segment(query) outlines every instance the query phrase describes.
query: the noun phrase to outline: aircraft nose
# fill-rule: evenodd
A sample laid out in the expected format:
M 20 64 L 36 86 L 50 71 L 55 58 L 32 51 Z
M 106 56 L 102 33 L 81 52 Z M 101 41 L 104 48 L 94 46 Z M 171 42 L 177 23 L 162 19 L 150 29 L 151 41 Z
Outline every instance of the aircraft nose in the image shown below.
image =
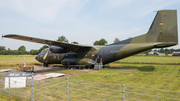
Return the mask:
M 38 55 L 34 58 L 37 60 L 38 60 Z
M 39 53 L 35 58 L 37 61 L 42 62 L 43 62 L 43 58 L 41 54 L 40 56 Z

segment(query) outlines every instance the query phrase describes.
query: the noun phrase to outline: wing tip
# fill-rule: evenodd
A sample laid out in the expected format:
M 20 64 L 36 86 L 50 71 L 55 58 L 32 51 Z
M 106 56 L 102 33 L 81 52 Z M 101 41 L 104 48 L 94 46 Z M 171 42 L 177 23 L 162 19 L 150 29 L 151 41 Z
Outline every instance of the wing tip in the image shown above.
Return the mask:
M 3 35 L 2 33 L 2 37 L 7 37 L 18 36 L 15 34 L 11 34 Z

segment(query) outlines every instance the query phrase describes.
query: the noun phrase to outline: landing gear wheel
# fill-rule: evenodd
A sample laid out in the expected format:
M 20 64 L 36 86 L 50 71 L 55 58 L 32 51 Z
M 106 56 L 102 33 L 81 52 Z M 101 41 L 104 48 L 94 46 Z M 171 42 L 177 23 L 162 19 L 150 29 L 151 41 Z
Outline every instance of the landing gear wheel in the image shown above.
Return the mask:
M 86 66 L 85 69 L 90 69 L 92 67 L 90 66 Z
M 44 63 L 43 66 L 48 67 L 48 63 Z

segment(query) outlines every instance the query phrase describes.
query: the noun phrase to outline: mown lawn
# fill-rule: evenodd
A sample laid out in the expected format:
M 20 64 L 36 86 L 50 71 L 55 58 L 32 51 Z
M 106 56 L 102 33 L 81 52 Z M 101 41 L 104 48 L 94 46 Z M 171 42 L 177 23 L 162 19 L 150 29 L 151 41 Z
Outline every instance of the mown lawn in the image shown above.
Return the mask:
M 138 64 L 136 63 L 141 64 L 145 64 L 143 63 L 148 64 L 172 64 L 172 65 L 176 64 L 180 64 L 180 57 L 178 56 L 135 56 L 137 55 L 129 57 L 116 61 L 118 63 L 134 63 Z
M 110 66 L 113 65 L 112 67 L 107 67 L 104 69 L 100 71 L 94 73 L 84 74 L 85 75 L 70 77 L 72 78 L 81 80 L 85 80 L 97 82 L 111 83 L 114 84 L 125 84 L 131 86 L 142 87 L 158 89 L 163 89 L 167 90 L 180 91 L 180 66 L 178 65 L 158 65 L 140 64 L 119 64 L 111 63 Z M 129 72 L 128 70 L 129 68 Z M 134 69 L 136 70 L 133 70 Z
M 125 63 L 142 64 L 160 64 L 164 65 L 162 64 L 168 65 L 166 64 L 171 65 L 179 65 L 180 63 L 180 57 L 168 56 L 130 56 L 132 57 L 128 57 L 120 60 L 115 61 L 115 63 Z M 14 66 L 19 65 L 23 65 L 24 61 L 25 56 L 26 57 L 26 61 L 27 65 L 41 64 L 36 60 L 35 61 L 35 56 L 37 55 L 0 55 L 0 67 Z
M 113 63 L 109 65 L 113 67 L 109 67 L 102 70 L 94 73 L 90 73 L 78 76 L 70 77 L 70 80 L 74 79 L 77 81 L 72 81 L 79 83 L 83 85 L 89 86 L 96 87 L 100 87 L 108 89 L 116 89 L 120 91 L 122 91 L 122 87 L 113 87 L 112 85 L 108 86 L 102 84 L 99 86 L 96 83 L 86 82 L 87 81 L 100 82 L 105 83 L 116 84 L 120 85 L 125 84 L 126 88 L 126 91 L 130 91 L 138 93 L 140 92 L 143 94 L 151 94 L 156 96 L 160 96 L 176 98 L 180 99 L 180 92 L 179 93 L 165 92 L 158 90 L 153 90 L 156 89 L 167 90 L 176 91 L 180 91 L 180 67 L 179 65 L 158 65 L 140 64 L 117 64 Z M 163 100 L 156 97 L 151 97 L 139 95 L 135 95 L 130 94 L 125 96 L 133 99 L 137 99 L 145 101 L 158 100 Z M 114 94 L 113 92 L 109 93 L 109 91 L 99 91 L 104 93 L 102 94 L 107 94 L 121 96 L 121 94 Z M 136 87 L 151 88 L 153 89 L 145 89 L 133 88 Z M 86 81 L 79 81 L 77 80 L 86 80 Z M 108 96 L 103 98 L 108 99 Z M 72 87 L 76 88 L 76 85 Z M 133 87 L 127 87 L 129 86 L 135 86 Z M 92 91 L 96 89 L 93 89 L 89 91 Z M 95 94 L 94 97 L 98 97 Z M 115 100 L 119 100 L 114 98 L 113 98 Z M 81 87 L 84 89 L 86 88 Z
M 0 101 L 20 101 L 22 99 L 18 98 L 15 98 L 15 96 L 11 97 L 13 96 L 10 97 L 7 95 L 0 94 Z
M 35 97 L 36 99 L 47 100 L 53 101 L 57 99 L 62 100 L 66 100 L 66 89 L 67 91 L 66 84 L 66 77 L 69 77 L 69 80 L 70 98 L 77 99 L 85 101 L 95 101 L 93 98 L 114 100 L 112 101 L 118 101 L 121 99 L 119 98 L 101 95 L 99 94 L 106 94 L 114 96 L 122 97 L 122 93 L 119 93 L 122 91 L 122 84 L 125 84 L 126 88 L 126 91 L 130 90 L 134 92 L 138 92 L 158 95 L 159 96 L 164 96 L 162 92 L 158 90 L 154 90 L 150 91 L 145 89 L 137 89 L 128 87 L 128 86 L 139 87 L 166 90 L 176 91 L 180 91 L 180 66 L 178 65 L 161 65 L 139 64 L 123 64 L 111 63 L 109 67 L 104 68 L 103 70 L 92 72 L 84 72 L 81 70 L 60 70 L 55 72 L 58 73 L 65 73 L 66 75 L 65 77 L 59 78 L 48 79 L 44 81 L 37 82 L 36 81 L 34 85 Z M 161 100 L 163 99 L 149 97 L 145 96 L 135 95 L 126 95 L 127 98 L 137 99 L 145 101 L 156 100 Z M 30 84 L 25 88 L 19 89 L 19 93 L 22 96 L 26 96 L 26 98 L 30 98 L 31 96 L 31 84 Z M 170 93 L 165 96 L 168 96 L 180 99 L 180 96 L 176 94 Z M 102 88 L 104 88 L 102 89 L 90 88 L 88 87 L 93 87 Z M 80 96 L 86 96 L 93 97 L 91 98 L 86 98 Z M 18 90 L 16 89 L 11 89 L 12 92 Z M 108 91 L 104 89 L 110 89 L 113 91 Z M 22 95 L 24 93 L 22 92 L 27 92 L 26 95 Z M 119 92 L 115 92 L 112 90 L 118 90 Z M 89 93 L 90 92 L 98 93 L 97 94 Z M 118 86 L 115 85 L 120 85 Z M 8 93 L 8 88 L 7 91 Z
M 78 70 L 60 70 L 55 72 L 64 73 L 66 74 L 66 76 L 59 79 L 58 78 L 50 79 L 46 81 L 39 82 L 35 82 L 35 98 L 40 99 L 48 100 L 52 100 L 52 101 L 56 99 L 62 100 L 66 100 L 66 77 L 70 77 L 69 78 L 70 85 L 69 83 L 70 91 L 70 97 L 76 99 L 80 99 L 84 101 L 94 101 L 93 99 L 77 96 L 79 93 L 79 95 L 88 96 L 101 99 L 112 99 L 115 101 L 120 99 L 116 98 L 107 96 L 103 96 L 96 94 L 86 93 L 89 92 L 101 93 L 105 94 L 122 97 L 122 94 L 116 92 L 103 90 L 102 89 L 98 90 L 99 89 L 88 88 L 87 86 L 91 87 L 95 87 L 122 91 L 122 86 L 113 86 L 113 84 L 122 85 L 123 83 L 127 87 L 126 90 L 131 90 L 131 91 L 158 95 L 159 96 L 164 96 L 162 92 L 147 91 L 147 93 L 145 89 L 133 89 L 127 86 L 140 87 L 167 90 L 176 91 L 180 91 L 180 67 L 177 63 L 180 63 L 178 59 L 180 58 L 178 57 L 168 57 L 146 56 L 148 57 L 142 56 L 133 56 L 128 58 L 128 61 L 133 60 L 140 61 L 144 58 L 148 58 L 149 60 L 153 61 L 157 59 L 161 60 L 162 59 L 174 59 L 174 63 L 177 65 L 157 64 L 136 64 L 138 63 L 133 64 L 124 63 L 115 62 L 110 64 L 110 67 L 106 67 L 102 70 L 93 72 L 85 72 Z M 163 100 L 161 99 L 156 99 L 145 96 L 138 97 L 140 96 L 138 95 L 126 95 L 126 97 L 130 97 L 134 99 L 136 98 L 145 101 L 151 101 L 148 99 L 155 100 Z M 31 85 L 29 85 L 25 88 L 20 89 L 20 91 L 27 92 L 31 93 Z M 173 93 L 170 93 L 165 96 L 168 96 L 180 99 L 180 95 L 177 95 Z M 109 83 L 108 85 L 104 84 L 100 84 L 103 83 Z M 19 57 L 23 59 L 24 56 Z M 9 60 L 13 58 L 10 58 L 6 60 Z M 102 83 L 97 83 L 97 82 L 101 82 Z M 121 61 L 123 60 L 118 60 Z M 76 91 L 79 90 L 81 91 Z M 59 96 L 56 95 L 58 94 Z M 43 95 L 44 97 L 41 96 Z M 65 97 L 60 97 L 63 96 Z
M 0 55 L 0 68 L 3 68 L 11 66 L 11 67 L 16 66 L 23 65 L 24 63 L 24 58 L 26 58 L 26 65 L 30 65 L 39 64 L 39 63 L 36 59 L 35 61 L 35 56 L 37 55 Z

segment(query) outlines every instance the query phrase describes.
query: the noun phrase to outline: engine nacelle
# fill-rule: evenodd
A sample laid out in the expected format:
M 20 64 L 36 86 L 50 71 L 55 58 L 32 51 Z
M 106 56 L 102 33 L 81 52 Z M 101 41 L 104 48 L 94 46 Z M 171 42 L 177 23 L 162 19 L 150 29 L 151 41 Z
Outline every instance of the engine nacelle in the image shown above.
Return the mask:
M 76 65 L 76 59 L 74 58 L 68 58 L 61 61 L 62 66 L 63 65 L 67 65 L 65 66 L 72 65 Z
M 73 53 L 70 52 L 65 54 L 65 58 L 77 58 L 78 57 L 77 53 L 73 52 Z
M 64 49 L 62 47 L 52 46 L 51 45 L 50 50 L 52 53 L 64 53 Z

